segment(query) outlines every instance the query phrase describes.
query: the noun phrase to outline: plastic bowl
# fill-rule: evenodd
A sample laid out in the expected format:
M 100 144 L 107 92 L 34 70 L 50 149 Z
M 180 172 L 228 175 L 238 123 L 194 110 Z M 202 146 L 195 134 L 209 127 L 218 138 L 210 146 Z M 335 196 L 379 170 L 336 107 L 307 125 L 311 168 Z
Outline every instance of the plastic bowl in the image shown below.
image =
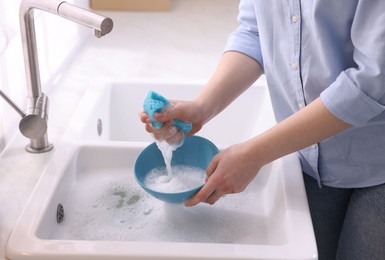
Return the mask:
M 160 192 L 152 189 L 146 186 L 144 181 L 146 176 L 152 169 L 165 166 L 163 157 L 155 142 L 148 146 L 140 153 L 135 162 L 134 168 L 135 178 L 142 188 L 151 195 L 160 200 L 171 203 L 182 203 L 196 193 L 204 185 L 201 185 L 190 190 L 172 193 Z M 198 167 L 205 170 L 213 158 L 219 151 L 217 147 L 210 141 L 202 137 L 196 136 L 190 136 L 185 139 L 183 145 L 173 152 L 171 165 L 188 165 Z

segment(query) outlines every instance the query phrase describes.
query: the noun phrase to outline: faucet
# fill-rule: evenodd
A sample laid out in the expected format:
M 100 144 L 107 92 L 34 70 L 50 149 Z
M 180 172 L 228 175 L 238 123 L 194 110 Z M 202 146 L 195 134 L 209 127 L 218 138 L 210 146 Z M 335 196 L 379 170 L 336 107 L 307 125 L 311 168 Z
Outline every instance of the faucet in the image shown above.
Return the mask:
M 30 143 L 26 147 L 26 151 L 34 153 L 41 153 L 49 151 L 54 147 L 48 141 L 47 133 L 48 109 L 48 97 L 42 92 L 41 88 L 38 57 L 37 53 L 35 29 L 34 26 L 34 9 L 37 9 L 55 14 L 72 21 L 90 28 L 94 29 L 95 36 L 99 38 L 111 32 L 113 27 L 113 21 L 111 19 L 59 0 L 22 0 L 19 11 L 21 35 L 23 50 L 25 67 L 27 91 L 27 110 L 24 112 L 15 104 L 0 90 L 0 95 L 20 114 L 22 118 L 19 124 L 19 131 L 26 137 L 30 139 Z

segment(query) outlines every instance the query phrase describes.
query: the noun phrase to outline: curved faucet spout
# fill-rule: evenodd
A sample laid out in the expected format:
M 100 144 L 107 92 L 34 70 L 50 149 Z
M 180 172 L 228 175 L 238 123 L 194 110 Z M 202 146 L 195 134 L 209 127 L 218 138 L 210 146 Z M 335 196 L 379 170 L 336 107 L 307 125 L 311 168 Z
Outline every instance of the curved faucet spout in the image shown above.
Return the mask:
M 37 50 L 33 10 L 37 9 L 55 14 L 67 19 L 95 30 L 95 36 L 100 37 L 110 33 L 114 25 L 112 19 L 94 13 L 84 9 L 59 0 L 22 0 L 19 11 L 21 34 L 24 58 L 26 78 L 28 101 L 28 105 L 26 113 L 27 118 L 32 120 L 22 120 L 19 127 L 23 134 L 27 137 L 31 139 L 30 145 L 26 149 L 31 152 L 44 152 L 52 149 L 52 147 L 48 142 L 44 124 L 46 124 L 48 119 L 48 98 L 42 92 L 41 88 L 39 66 Z M 36 122 L 33 124 L 28 124 L 27 130 L 24 122 Z M 36 131 L 29 129 L 30 125 L 36 127 Z M 25 135 L 24 132 L 33 133 L 33 139 L 30 134 Z M 34 133 L 42 133 L 42 135 L 37 135 Z
M 63 2 L 58 6 L 57 12 L 60 16 L 67 19 L 95 30 L 95 36 L 99 37 L 103 36 L 111 32 L 113 28 L 113 22 L 111 18 L 105 17 L 86 10 L 70 4 Z

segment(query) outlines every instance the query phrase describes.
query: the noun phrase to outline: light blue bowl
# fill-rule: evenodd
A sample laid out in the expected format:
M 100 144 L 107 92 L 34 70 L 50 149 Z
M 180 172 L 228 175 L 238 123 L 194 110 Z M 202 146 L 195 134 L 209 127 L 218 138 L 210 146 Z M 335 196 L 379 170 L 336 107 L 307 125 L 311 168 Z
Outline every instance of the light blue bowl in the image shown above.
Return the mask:
M 145 191 L 146 191 L 151 195 L 160 200 L 171 203 L 182 203 L 196 193 L 203 185 L 187 191 L 172 193 L 168 193 L 156 191 L 146 186 L 144 182 L 147 173 L 149 173 L 152 169 L 165 166 L 164 160 L 162 155 L 155 142 L 148 146 L 140 153 L 135 162 L 134 169 L 135 177 L 137 181 Z M 205 170 L 213 158 L 219 151 L 217 147 L 211 142 L 203 137 L 195 136 L 190 136 L 185 139 L 183 145 L 173 152 L 171 165 L 188 165 L 198 167 Z

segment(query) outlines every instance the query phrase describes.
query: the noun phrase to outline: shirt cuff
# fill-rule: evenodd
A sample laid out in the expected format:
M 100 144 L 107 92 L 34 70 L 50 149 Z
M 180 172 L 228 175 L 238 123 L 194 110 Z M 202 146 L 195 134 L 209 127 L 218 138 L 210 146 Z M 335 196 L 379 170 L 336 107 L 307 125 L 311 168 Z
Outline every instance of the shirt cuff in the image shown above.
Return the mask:
M 257 35 L 241 32 L 236 30 L 230 34 L 225 47 L 224 52 L 231 51 L 236 51 L 244 54 L 254 59 L 263 67 L 263 62 L 262 55 L 260 47 L 259 37 Z
M 368 123 L 368 121 L 381 113 L 385 111 L 385 107 L 377 101 L 367 95 L 358 87 L 352 82 L 345 72 L 342 72 L 335 82 L 322 92 L 320 96 L 322 101 L 330 112 L 338 118 L 354 126 L 362 126 Z

